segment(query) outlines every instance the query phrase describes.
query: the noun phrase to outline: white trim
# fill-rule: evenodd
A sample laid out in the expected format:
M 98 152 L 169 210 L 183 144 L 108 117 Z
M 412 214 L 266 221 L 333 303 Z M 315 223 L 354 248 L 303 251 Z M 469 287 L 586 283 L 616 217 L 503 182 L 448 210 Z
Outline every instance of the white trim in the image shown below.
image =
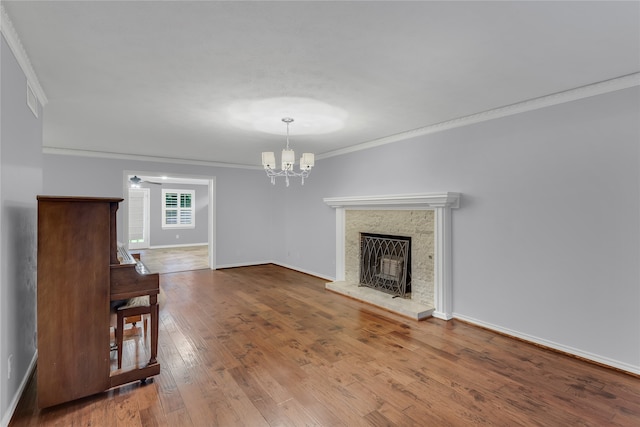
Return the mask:
M 344 281 L 345 273 L 345 210 L 381 210 L 385 209 L 404 210 L 434 210 L 435 217 L 434 244 L 434 303 L 435 309 L 432 316 L 449 321 L 452 317 L 452 293 L 451 208 L 459 208 L 460 193 L 452 192 L 443 192 L 441 193 L 428 193 L 374 196 L 331 197 L 322 199 L 326 204 L 336 209 L 336 281 Z
M 335 281 L 345 281 L 346 258 L 345 247 L 346 232 L 345 228 L 346 224 L 346 212 L 344 207 L 337 207 L 336 210 L 336 277 Z
M 95 158 L 102 158 L 124 160 L 148 161 L 152 162 L 178 164 L 202 166 L 219 167 L 262 170 L 263 166 L 253 166 L 227 163 L 187 159 L 172 158 L 156 156 L 139 155 L 119 153 L 96 151 L 76 149 L 51 147 L 43 146 L 43 153 L 47 154 L 77 156 Z
M 216 269 L 218 270 L 221 269 L 233 268 L 244 267 L 256 266 L 259 265 L 274 264 L 274 261 L 265 260 L 263 261 L 246 262 L 238 263 L 234 263 L 218 265 Z
M 452 253 L 451 250 L 451 240 L 450 209 L 445 209 L 439 208 L 434 210 L 434 220 L 435 224 L 434 235 L 434 305 L 436 308 L 432 316 L 445 320 L 450 320 L 452 317 L 452 282 L 451 277 L 452 273 L 451 262 Z
M 209 197 L 208 210 L 208 256 L 209 268 L 215 271 L 216 267 L 215 261 L 216 259 L 216 218 L 216 177 L 210 177 L 208 184 Z
M 186 247 L 197 246 L 206 246 L 209 244 L 205 242 L 203 243 L 193 243 L 189 244 L 189 243 L 185 244 L 167 245 L 159 245 L 149 246 L 148 249 L 155 249 L 176 248 Z
M 540 97 L 454 119 L 426 126 L 344 148 L 324 153 L 316 156 L 318 160 L 359 151 L 416 137 L 439 132 L 530 111 L 607 93 L 640 85 L 640 72 L 627 75 Z
M 368 196 L 335 197 L 325 198 L 323 200 L 326 204 L 334 208 L 363 209 L 379 209 L 383 208 L 390 209 L 407 209 L 412 210 L 442 208 L 446 207 L 453 208 L 459 207 L 459 203 L 460 193 L 447 192 L 441 193 L 428 193 L 412 194 L 390 195 Z
M 243 267 L 247 267 L 263 265 L 271 264 L 296 271 L 302 273 L 317 277 L 326 280 L 331 281 L 335 281 L 335 278 L 318 273 L 308 270 L 303 269 L 290 265 L 272 260 L 261 261 L 247 262 L 218 265 L 216 269 L 222 269 Z
M 46 105 L 48 102 L 46 95 L 39 81 L 26 52 L 14 27 L 3 5 L 0 4 L 0 12 L 1 16 L 0 23 L 0 29 L 8 45 L 32 88 L 34 93 L 42 106 Z
M 533 343 L 574 355 L 585 359 L 615 368 L 638 375 L 640 375 L 640 365 L 633 365 L 591 353 L 541 338 L 499 326 L 473 318 L 457 313 L 453 313 L 453 317 L 478 326 L 524 340 Z
M 39 117 L 38 110 L 38 99 L 28 79 L 26 85 L 26 103 L 27 105 L 37 119 Z
M 38 357 L 38 350 L 36 349 L 28 368 L 13 398 L 8 407 L 4 417 L 2 419 L 0 425 L 4 426 L 8 426 L 20 400 L 35 369 Z
M 330 281 L 334 281 L 333 277 L 328 276 L 308 270 L 297 267 L 287 264 L 274 261 L 270 262 L 275 265 L 290 269 L 296 271 L 313 276 L 326 280 Z

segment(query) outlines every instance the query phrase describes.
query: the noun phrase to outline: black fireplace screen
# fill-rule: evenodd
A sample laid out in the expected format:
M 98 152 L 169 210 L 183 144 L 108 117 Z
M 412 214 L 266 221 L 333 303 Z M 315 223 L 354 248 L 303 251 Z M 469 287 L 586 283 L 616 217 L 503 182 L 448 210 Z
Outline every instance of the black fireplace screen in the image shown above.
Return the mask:
M 411 295 L 411 258 L 410 237 L 396 236 L 367 233 L 360 233 L 360 285 L 369 287 L 397 296 L 405 298 Z

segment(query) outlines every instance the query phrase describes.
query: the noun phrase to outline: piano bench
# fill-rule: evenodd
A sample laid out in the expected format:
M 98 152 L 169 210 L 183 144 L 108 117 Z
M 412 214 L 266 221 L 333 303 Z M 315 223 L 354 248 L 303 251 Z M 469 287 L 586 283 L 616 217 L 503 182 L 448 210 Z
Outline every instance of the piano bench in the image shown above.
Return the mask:
M 123 348 L 124 330 L 125 319 L 152 313 L 151 312 L 151 307 L 147 296 L 145 305 L 145 297 L 131 299 L 131 303 L 121 307 L 116 310 L 116 324 L 115 335 L 118 357 L 118 370 L 122 367 Z M 144 319 L 145 333 L 146 337 L 146 319 Z

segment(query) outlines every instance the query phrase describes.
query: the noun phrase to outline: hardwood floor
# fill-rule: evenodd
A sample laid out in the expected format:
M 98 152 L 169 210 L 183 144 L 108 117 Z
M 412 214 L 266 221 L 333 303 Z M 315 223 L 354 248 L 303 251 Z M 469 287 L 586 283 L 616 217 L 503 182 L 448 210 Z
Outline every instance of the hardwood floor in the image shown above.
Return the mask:
M 161 248 L 132 250 L 133 253 L 140 253 L 141 260 L 150 271 L 156 273 L 171 273 L 209 268 L 208 255 L 208 245 L 169 248 Z
M 161 275 L 161 283 L 168 299 L 160 311 L 159 376 L 146 385 L 135 383 L 92 397 L 38 412 L 35 400 L 35 380 L 31 380 L 10 425 L 95 426 L 428 426 L 497 425 L 504 426 L 637 426 L 640 419 L 640 379 L 559 354 L 458 321 L 427 320 L 418 323 L 324 290 L 324 280 L 271 265 L 213 271 L 205 270 Z

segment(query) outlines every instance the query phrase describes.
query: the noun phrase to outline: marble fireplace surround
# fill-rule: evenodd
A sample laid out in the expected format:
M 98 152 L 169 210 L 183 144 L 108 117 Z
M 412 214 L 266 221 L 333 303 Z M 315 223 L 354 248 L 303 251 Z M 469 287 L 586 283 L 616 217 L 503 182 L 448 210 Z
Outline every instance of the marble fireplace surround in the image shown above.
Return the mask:
M 438 318 L 448 320 L 452 318 L 451 285 L 451 209 L 459 207 L 460 192 L 434 193 L 372 196 L 337 197 L 323 199 L 326 204 L 336 209 L 336 280 L 326 284 L 326 289 L 372 304 L 393 312 L 418 320 L 432 316 Z M 394 298 L 387 294 L 367 287 L 361 287 L 351 281 L 346 281 L 346 210 L 376 211 L 389 210 L 433 210 L 433 306 L 410 299 Z M 428 222 L 427 227 L 432 227 Z

